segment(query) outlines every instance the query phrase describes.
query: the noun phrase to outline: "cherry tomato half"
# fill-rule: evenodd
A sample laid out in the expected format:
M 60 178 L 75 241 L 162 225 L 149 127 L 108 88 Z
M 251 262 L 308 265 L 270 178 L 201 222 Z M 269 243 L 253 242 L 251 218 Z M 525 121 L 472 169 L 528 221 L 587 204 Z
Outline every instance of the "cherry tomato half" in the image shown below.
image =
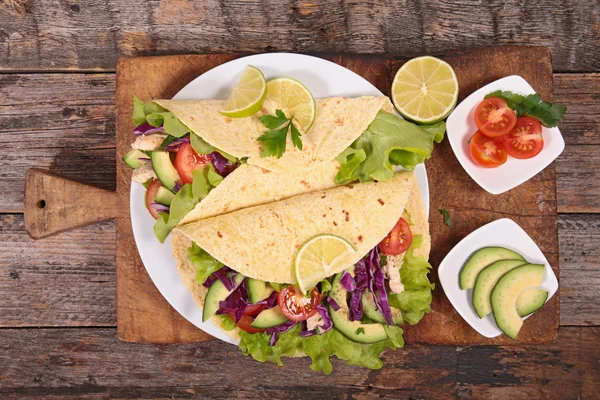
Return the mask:
M 243 312 L 243 316 L 244 315 L 255 317 L 256 316 L 267 307 L 263 304 L 252 304 L 247 306 L 246 307 Z
M 193 178 L 192 173 L 193 170 L 201 168 L 207 163 L 211 161 L 210 155 L 200 154 L 196 153 L 190 143 L 183 143 L 180 147 L 175 158 L 174 164 L 179 174 L 183 185 L 188 183 L 192 183 Z
M 540 153 L 544 145 L 542 134 L 542 127 L 540 122 L 534 118 L 526 116 L 522 117 L 519 117 L 515 126 L 509 133 L 502 137 L 505 151 L 513 157 L 520 159 L 528 159 L 533 157 Z
M 484 135 L 478 130 L 471 138 L 469 141 L 469 148 L 472 160 L 478 165 L 485 168 L 496 168 L 503 164 L 507 161 L 507 154 L 504 148 L 502 138 L 491 138 Z
M 312 290 L 309 297 L 304 296 L 300 290 L 295 286 L 290 286 L 278 292 L 278 303 L 284 315 L 290 320 L 299 322 L 307 319 L 316 314 L 318 310 L 316 308 L 320 303 L 321 299 L 321 295 L 317 287 Z
M 247 332 L 252 333 L 258 333 L 263 332 L 266 330 L 264 329 L 258 329 L 251 326 L 252 322 L 255 321 L 253 317 L 247 315 L 243 315 L 237 323 L 236 325 L 241 329 Z M 235 321 L 235 316 L 232 311 L 231 313 L 230 311 L 229 316 L 232 320 L 233 321 Z
M 147 188 L 145 198 L 146 205 L 148 210 L 154 219 L 160 218 L 158 212 L 149 205 L 154 202 L 157 193 L 159 189 L 162 185 L 159 179 L 154 179 Z
M 412 244 L 413 236 L 408 223 L 401 217 L 388 235 L 378 244 L 380 250 L 387 255 L 398 255 L 404 253 L 410 246 Z
M 475 124 L 481 133 L 489 137 L 498 137 L 506 134 L 515 126 L 517 119 L 515 112 L 507 106 L 506 102 L 502 99 L 497 97 L 491 97 L 483 100 L 477 107 L 475 113 Z

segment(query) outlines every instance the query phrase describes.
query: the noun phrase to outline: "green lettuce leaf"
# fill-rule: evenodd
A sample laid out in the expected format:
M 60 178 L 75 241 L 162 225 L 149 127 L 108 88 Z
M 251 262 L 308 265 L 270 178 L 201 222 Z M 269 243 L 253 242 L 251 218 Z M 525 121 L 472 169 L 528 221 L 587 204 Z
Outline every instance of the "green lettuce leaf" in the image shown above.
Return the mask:
M 321 335 L 314 335 L 303 339 L 299 334 L 301 327 L 297 325 L 289 331 L 279 335 L 277 343 L 273 346 L 269 346 L 270 335 L 263 333 L 252 334 L 241 331 L 240 348 L 244 355 L 250 355 L 256 360 L 262 362 L 269 361 L 283 366 L 281 357 L 286 356 L 291 357 L 298 351 L 306 353 L 312 360 L 310 368 L 315 371 L 322 371 L 326 374 L 330 374 L 333 368 L 329 357 L 334 356 L 346 361 L 347 365 L 356 365 L 372 369 L 380 369 L 383 365 L 380 355 L 386 349 L 395 349 L 403 346 L 402 329 L 398 327 L 389 327 L 388 339 L 374 344 L 362 344 L 354 342 L 344 336 L 337 330 L 333 329 Z
M 195 267 L 197 272 L 196 278 L 198 283 L 200 284 L 204 283 L 209 276 L 216 271 L 224 267 L 224 265 L 213 257 L 194 242 L 192 242 L 192 246 L 189 247 L 187 251 L 187 257 Z
M 163 125 L 165 132 L 177 138 L 179 138 L 191 132 L 190 129 L 186 126 L 172 113 L 157 104 L 153 102 L 144 102 L 134 95 L 133 102 L 133 110 L 132 119 L 135 126 L 139 126 L 145 122 L 155 127 Z
M 187 213 L 191 211 L 200 200 L 200 199 L 194 196 L 191 184 L 185 184 L 179 191 L 172 200 L 170 207 L 170 211 L 168 214 L 163 212 L 159 213 L 159 217 L 155 223 L 154 230 L 155 235 L 160 243 L 164 243 L 164 241 L 170 233 L 184 217 Z
M 424 258 L 414 256 L 414 249 L 419 247 L 423 239 L 421 235 L 414 235 L 412 245 L 407 251 L 403 260 L 403 264 L 400 270 L 401 281 L 404 287 L 404 292 L 389 295 L 389 302 L 391 306 L 400 309 L 404 320 L 410 324 L 413 325 L 420 321 L 425 314 L 431 311 L 432 292 L 434 285 L 429 280 L 427 276 L 432 267 Z
M 441 142 L 445 129 L 445 123 L 441 122 L 428 126 L 420 126 L 405 120 L 396 115 L 381 110 L 375 119 L 354 143 L 336 158 L 341 165 L 335 181 L 339 184 L 345 184 L 357 180 L 362 182 L 372 180 L 384 181 L 389 179 L 394 175 L 393 166 L 399 165 L 408 170 L 413 170 L 416 165 L 431 157 L 434 141 Z

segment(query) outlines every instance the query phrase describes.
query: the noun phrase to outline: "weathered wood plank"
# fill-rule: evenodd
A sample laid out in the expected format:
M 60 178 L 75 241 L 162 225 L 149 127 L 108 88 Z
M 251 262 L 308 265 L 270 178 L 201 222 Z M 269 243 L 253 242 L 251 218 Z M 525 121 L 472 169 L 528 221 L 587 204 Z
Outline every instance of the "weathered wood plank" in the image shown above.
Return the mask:
M 567 145 L 563 152 L 556 161 L 557 197 L 557 211 L 560 213 L 600 213 L 600 145 Z
M 468 2 L 397 0 L 382 2 L 345 1 L 329 0 L 317 3 L 265 1 L 211 1 L 207 2 L 169 1 L 114 1 L 87 0 L 74 3 L 40 0 L 26 3 L 24 16 L 12 11 L 8 2 L 0 3 L 0 70 L 114 70 L 119 56 L 220 52 L 257 52 L 270 51 L 384 53 L 410 56 L 473 47 L 501 45 L 542 45 L 551 48 L 555 70 L 563 71 L 596 71 L 600 65 L 600 53 L 589 50 L 598 47 L 600 36 L 598 29 L 598 9 L 596 3 L 576 0 L 528 3 L 494 0 L 482 3 Z
M 89 226 L 40 240 L 32 240 L 26 235 L 22 215 L 6 215 L 0 215 L 0 299 L 0 327 L 51 326 L 114 326 L 116 322 L 115 281 L 115 222 L 107 222 Z
M 568 109 L 564 119 L 558 124 L 566 142 L 567 146 L 578 144 L 585 145 L 596 145 L 600 144 L 600 73 L 592 74 L 554 74 L 553 78 L 554 89 L 553 102 L 567 106 Z
M 62 176 L 107 189 L 115 189 L 114 74 L 70 74 L 66 75 L 44 74 L 28 74 L 24 75 L 0 75 L 0 127 L 4 149 L 0 158 L 0 212 L 23 212 L 23 194 L 25 173 L 28 168 L 35 167 L 49 169 Z
M 331 376 L 311 372 L 306 359 L 285 359 L 285 367 L 259 363 L 242 355 L 234 346 L 216 341 L 179 345 L 143 345 L 118 342 L 115 329 L 87 329 L 0 330 L 0 363 L 2 367 L 0 393 L 1 398 L 19 399 L 50 395 L 56 398 L 82 396 L 121 398 L 188 398 L 194 395 L 213 398 L 279 398 L 299 396 L 303 398 L 377 398 L 382 397 L 405 398 L 472 398 L 557 399 L 594 398 L 600 388 L 600 328 L 562 328 L 558 343 L 529 347 L 509 347 L 489 346 L 456 348 L 449 346 L 408 346 L 402 350 L 386 353 L 384 359 L 385 367 L 377 372 L 348 366 L 338 360 L 333 360 L 334 370 Z
M 26 236 L 22 215 L 0 215 L 0 275 L 0 327 L 35 326 L 114 326 L 116 322 L 115 295 L 115 224 L 110 222 L 85 227 L 35 242 Z M 600 240 L 600 215 L 580 215 L 568 214 L 559 216 L 560 290 L 560 325 L 600 325 Z

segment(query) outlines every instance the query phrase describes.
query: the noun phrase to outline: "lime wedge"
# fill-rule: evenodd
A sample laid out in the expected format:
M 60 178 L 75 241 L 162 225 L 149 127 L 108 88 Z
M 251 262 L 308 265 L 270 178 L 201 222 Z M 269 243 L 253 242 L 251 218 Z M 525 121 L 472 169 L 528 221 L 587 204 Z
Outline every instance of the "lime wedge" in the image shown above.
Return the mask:
M 457 102 L 459 89 L 458 82 L 454 71 L 449 64 L 437 58 L 429 56 L 424 56 L 411 59 L 398 70 L 393 81 L 391 90 L 393 103 L 399 112 L 405 117 L 418 123 L 424 123 L 431 124 L 442 120 L 451 112 Z
M 337 272 L 350 266 L 351 258 L 356 252 L 352 245 L 343 238 L 333 235 L 324 234 L 312 238 L 301 247 L 295 259 L 295 277 L 299 288 L 305 294 L 315 286 L 319 282 L 333 274 L 329 271 Z
M 233 90 L 231 94 L 220 111 L 223 115 L 234 118 L 241 118 L 250 116 L 260 110 L 265 99 L 267 90 L 266 80 L 262 72 L 255 67 L 248 65 L 243 72 L 239 81 Z
M 316 105 L 314 97 L 307 87 L 300 82 L 292 78 L 284 77 L 271 79 L 267 83 L 267 95 L 266 100 L 273 108 L 282 110 L 288 117 L 293 116 L 305 132 L 311 127 L 315 119 L 316 113 Z

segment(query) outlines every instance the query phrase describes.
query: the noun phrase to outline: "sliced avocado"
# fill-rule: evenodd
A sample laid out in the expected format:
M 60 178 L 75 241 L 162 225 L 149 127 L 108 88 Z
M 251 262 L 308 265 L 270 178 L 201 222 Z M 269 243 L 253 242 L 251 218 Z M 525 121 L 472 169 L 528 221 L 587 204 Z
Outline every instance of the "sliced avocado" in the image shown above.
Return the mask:
M 473 287 L 472 300 L 473 305 L 479 317 L 483 318 L 487 315 L 492 312 L 490 301 L 491 292 L 498 281 L 506 272 L 526 263 L 524 260 L 499 260 L 485 267 L 477 276 L 475 283 Z
M 517 311 L 516 304 L 517 299 L 522 292 L 526 289 L 539 286 L 541 284 L 545 269 L 544 265 L 526 264 L 515 268 L 503 275 L 493 289 L 491 296 L 492 313 L 499 328 L 510 338 L 515 339 L 519 332 L 523 324 L 521 317 Z
M 272 294 L 274 290 L 269 283 L 256 279 L 248 278 L 246 283 L 248 295 L 251 302 L 255 304 L 267 298 Z
M 235 286 L 230 292 L 220 280 L 216 280 L 210 287 L 206 295 L 204 304 L 203 309 L 203 322 L 207 321 L 211 317 L 216 314 L 219 308 L 219 303 L 227 298 L 243 281 L 245 277 L 240 274 L 234 276 Z
M 544 290 L 535 288 L 525 290 L 517 299 L 516 304 L 517 311 L 522 318 L 536 311 L 544 305 L 547 300 L 548 296 L 548 292 Z
M 148 155 L 141 151 L 136 149 L 131 149 L 122 159 L 125 163 L 133 169 L 137 169 L 144 165 L 150 161 L 142 160 L 144 159 L 149 159 Z
M 172 163 L 168 152 L 164 151 L 155 151 L 150 153 L 150 156 L 153 169 L 161 183 L 168 189 L 173 192 L 176 182 L 180 181 L 179 175 Z
M 501 260 L 522 260 L 525 262 L 524 258 L 519 254 L 511 250 L 501 247 L 484 247 L 471 254 L 471 255 L 463 265 L 459 275 L 459 281 L 461 289 L 464 290 L 472 288 L 475 283 L 476 278 L 481 270 L 492 263 Z
M 334 327 L 337 330 L 349 339 L 361 343 L 376 343 L 387 339 L 387 336 L 384 325 L 379 323 L 364 324 L 359 321 L 351 321 L 349 317 L 349 309 L 347 303 L 347 291 L 340 282 L 343 272 L 336 275 L 328 295 L 341 307 L 335 312 L 332 307 L 328 306 Z
M 278 305 L 274 307 L 266 310 L 261 311 L 251 325 L 252 327 L 260 329 L 264 329 L 276 326 L 284 323 L 288 321 L 288 319 L 283 313 Z
M 376 322 L 383 324 L 387 324 L 383 315 L 377 308 L 372 293 L 364 291 L 362 298 L 363 311 L 366 317 Z M 390 307 L 391 309 L 393 320 L 395 325 L 401 326 L 403 324 L 403 320 L 401 310 L 397 309 L 393 307 Z
M 168 206 L 170 205 L 175 195 L 174 193 L 162 186 L 158 188 L 158 190 L 154 201 L 161 204 Z

